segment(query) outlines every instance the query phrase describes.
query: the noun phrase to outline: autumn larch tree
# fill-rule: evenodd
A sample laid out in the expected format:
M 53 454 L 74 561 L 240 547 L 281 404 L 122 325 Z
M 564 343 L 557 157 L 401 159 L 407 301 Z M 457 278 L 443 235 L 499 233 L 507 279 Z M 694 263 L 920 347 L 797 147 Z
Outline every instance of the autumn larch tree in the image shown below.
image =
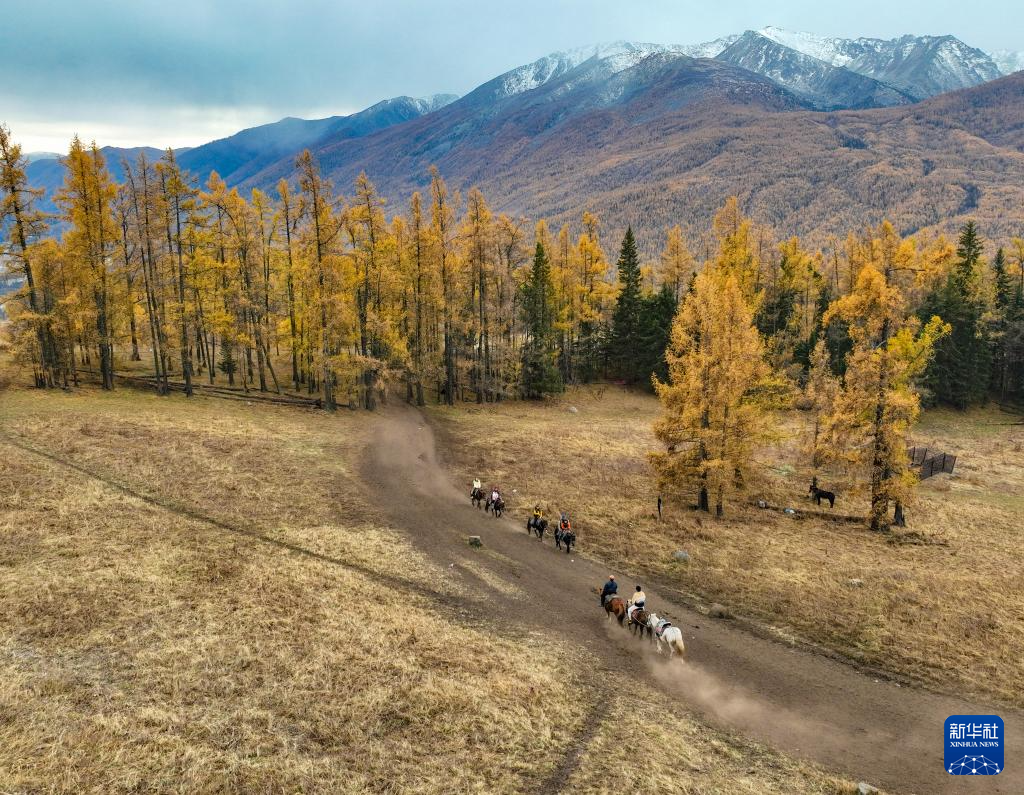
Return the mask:
M 831 443 L 827 449 L 829 460 L 866 473 L 869 484 L 871 506 L 869 520 L 871 530 L 883 532 L 890 528 L 889 506 L 896 503 L 894 522 L 901 526 L 905 523 L 903 505 L 916 477 L 909 467 L 906 449 L 906 434 L 919 414 L 919 397 L 914 381 L 926 368 L 935 342 L 949 330 L 939 317 L 933 317 L 922 327 L 916 317 L 908 316 L 903 295 L 893 279 L 870 264 L 861 269 L 851 293 L 835 301 L 825 314 L 824 323 L 836 318 L 846 322 L 853 344 L 841 387 L 833 402 L 833 409 L 825 422 Z
M 9 243 L 0 247 L 0 256 L 9 258 L 24 278 L 28 306 L 37 344 L 35 376 L 36 385 L 40 387 L 57 385 L 60 378 L 57 348 L 43 307 L 43 297 L 38 292 L 29 251 L 30 242 L 46 232 L 45 216 L 33 207 L 42 192 L 29 188 L 25 170 L 28 160 L 21 154 L 21 147 L 11 140 L 9 128 L 0 123 L 0 227 L 10 221 Z
M 768 375 L 761 338 L 753 322 L 753 315 L 735 273 L 725 267 L 707 267 L 696 277 L 692 290 L 686 295 L 673 324 L 670 344 L 667 353 L 669 383 L 654 382 L 664 412 L 654 425 L 655 436 L 667 447 L 665 452 L 652 454 L 651 459 L 662 487 L 677 490 L 692 485 L 697 491 L 699 509 L 709 511 L 709 496 L 714 494 L 716 515 L 723 515 L 725 494 L 740 487 L 748 469 L 751 449 L 766 436 L 766 422 L 758 400 L 758 390 Z

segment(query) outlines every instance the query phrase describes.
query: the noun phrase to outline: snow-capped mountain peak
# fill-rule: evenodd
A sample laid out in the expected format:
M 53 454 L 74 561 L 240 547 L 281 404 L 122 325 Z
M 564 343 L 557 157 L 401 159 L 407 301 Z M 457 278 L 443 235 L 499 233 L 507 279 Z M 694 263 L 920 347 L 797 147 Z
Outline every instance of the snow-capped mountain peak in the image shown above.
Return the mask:
M 758 31 L 761 35 L 789 48 L 827 63 L 892 85 L 920 99 L 947 91 L 973 86 L 996 78 L 1006 72 L 990 56 L 952 36 L 919 36 L 907 35 L 889 40 L 873 38 L 848 39 L 791 31 L 776 27 L 768 27 Z
M 634 66 L 652 55 L 676 55 L 697 58 L 721 58 L 764 75 L 799 94 L 808 92 L 801 80 L 821 83 L 838 80 L 854 86 L 847 78 L 822 71 L 831 66 L 876 81 L 880 86 L 860 85 L 872 95 L 864 101 L 872 104 L 898 104 L 982 83 L 1024 68 L 1024 53 L 1002 52 L 996 59 L 952 36 L 906 36 L 890 39 L 833 37 L 769 26 L 760 30 L 727 36 L 703 43 L 682 45 L 619 41 L 580 47 L 550 54 L 499 76 L 486 85 L 490 97 L 508 97 L 536 89 L 596 58 L 603 74 L 609 77 Z M 748 52 L 744 59 L 736 58 L 736 48 L 758 36 L 787 49 L 771 54 L 772 63 L 758 61 Z
M 666 53 L 687 54 L 685 46 L 617 41 L 576 48 L 547 55 L 533 62 L 507 72 L 496 79 L 496 93 L 500 96 L 511 96 L 535 89 L 565 74 L 593 58 L 601 61 L 610 75 L 634 66 L 645 58 L 655 54 Z
M 789 31 L 778 27 L 768 26 L 756 32 L 762 36 L 801 53 L 818 59 L 834 66 L 845 66 L 853 60 L 850 51 L 851 40 L 839 38 L 822 36 L 813 33 Z

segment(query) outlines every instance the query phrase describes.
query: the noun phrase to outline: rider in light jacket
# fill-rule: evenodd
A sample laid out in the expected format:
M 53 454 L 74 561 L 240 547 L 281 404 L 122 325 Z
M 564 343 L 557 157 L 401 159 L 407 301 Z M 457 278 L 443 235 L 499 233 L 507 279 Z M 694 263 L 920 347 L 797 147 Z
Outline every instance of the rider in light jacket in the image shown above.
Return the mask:
M 640 585 L 637 585 L 635 592 L 629 603 L 632 606 L 641 609 L 643 609 L 645 605 L 646 597 Z

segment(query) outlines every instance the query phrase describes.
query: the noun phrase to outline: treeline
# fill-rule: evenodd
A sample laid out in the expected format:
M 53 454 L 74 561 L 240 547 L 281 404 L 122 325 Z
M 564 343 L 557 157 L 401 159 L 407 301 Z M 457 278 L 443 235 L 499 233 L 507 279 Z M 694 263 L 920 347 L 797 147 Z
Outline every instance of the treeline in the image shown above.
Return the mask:
M 458 197 L 434 169 L 427 189 L 399 211 L 389 207 L 363 175 L 349 197 L 336 194 L 308 153 L 299 157 L 297 185 L 281 181 L 272 197 L 257 190 L 245 198 L 214 174 L 202 187 L 180 169 L 171 150 L 156 162 L 123 163 L 124 184 L 114 184 L 98 149 L 74 140 L 65 159 L 66 181 L 56 200 L 61 210 L 61 240 L 48 236 L 51 220 L 36 210 L 20 150 L 4 128 L 0 135 L 0 175 L 7 270 L 25 278 L 25 288 L 9 304 L 19 351 L 43 387 L 74 383 L 78 366 L 95 364 L 109 389 L 118 361 L 146 359 L 164 390 L 172 375 L 190 385 L 198 378 L 261 390 L 318 392 L 330 408 L 341 402 L 374 408 L 385 383 L 399 379 L 412 401 L 533 397 L 601 377 L 648 385 L 652 374 L 668 376 L 664 352 L 676 308 L 704 263 L 725 257 L 743 261 L 757 327 L 773 369 L 802 384 L 818 339 L 825 340 L 833 369 L 842 376 L 850 343 L 840 324 L 822 325 L 829 303 L 852 292 L 859 271 L 886 247 L 910 262 L 894 266 L 912 313 L 939 316 L 953 324 L 926 373 L 927 399 L 965 406 L 985 400 L 992 390 L 1006 400 L 1024 396 L 1024 240 L 1014 240 L 987 262 L 974 226 L 959 251 L 941 238 L 901 241 L 892 230 L 854 233 L 827 253 L 805 250 L 795 237 L 778 245 L 768 230 L 743 219 L 734 200 L 720 211 L 696 261 L 678 227 L 668 230 L 662 255 L 651 265 L 641 265 L 631 231 L 627 230 L 616 262 L 609 261 L 599 218 L 585 212 L 576 231 L 492 213 L 479 190 Z
M 244 197 L 213 173 L 202 187 L 181 170 L 171 150 L 156 162 L 123 163 L 125 182 L 115 185 L 97 148 L 74 140 L 65 159 L 66 181 L 59 195 L 61 239 L 50 234 L 52 220 L 37 210 L 20 149 L 0 126 L 0 188 L 6 269 L 26 283 L 6 301 L 16 353 L 43 388 L 77 383 L 79 368 L 95 366 L 108 390 L 119 365 L 130 359 L 151 370 L 161 391 L 180 378 L 189 393 L 198 378 L 263 391 L 295 390 L 319 395 L 328 409 L 340 403 L 374 409 L 389 384 L 401 384 L 410 402 L 533 398 L 560 391 L 565 385 L 606 378 L 657 389 L 667 410 L 657 432 L 667 449 L 654 460 L 665 487 L 695 487 L 701 508 L 721 510 L 727 492 L 742 487 L 751 450 L 772 432 L 767 408 L 797 403 L 815 416 L 807 455 L 812 467 L 857 472 L 871 489 L 873 526 L 902 521 L 902 500 L 914 479 L 905 456 L 905 437 L 922 400 L 964 407 L 989 399 L 1024 400 L 1024 240 L 1014 239 L 988 257 L 975 224 L 967 223 L 955 245 L 940 236 L 903 239 L 889 223 L 852 233 L 823 251 L 807 250 L 796 237 L 777 243 L 770 230 L 744 217 L 733 198 L 718 211 L 696 258 L 678 227 L 667 230 L 663 252 L 653 264 L 641 263 L 631 228 L 626 230 L 614 262 L 607 257 L 600 219 L 585 212 L 576 230 L 493 213 L 478 189 L 460 198 L 433 169 L 426 189 L 398 211 L 389 207 L 364 175 L 357 179 L 351 195 L 337 195 L 307 151 L 297 159 L 298 182 L 280 181 L 273 197 L 257 190 Z

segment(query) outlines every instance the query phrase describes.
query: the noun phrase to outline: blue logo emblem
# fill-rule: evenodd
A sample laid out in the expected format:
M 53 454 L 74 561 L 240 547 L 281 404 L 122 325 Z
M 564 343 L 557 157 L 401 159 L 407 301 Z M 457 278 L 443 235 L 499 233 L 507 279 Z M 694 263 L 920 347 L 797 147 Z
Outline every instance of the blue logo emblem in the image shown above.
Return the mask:
M 952 775 L 996 775 L 1002 772 L 1004 764 L 1004 721 L 997 715 L 955 715 L 947 718 L 944 727 L 945 744 L 944 763 L 947 772 Z

